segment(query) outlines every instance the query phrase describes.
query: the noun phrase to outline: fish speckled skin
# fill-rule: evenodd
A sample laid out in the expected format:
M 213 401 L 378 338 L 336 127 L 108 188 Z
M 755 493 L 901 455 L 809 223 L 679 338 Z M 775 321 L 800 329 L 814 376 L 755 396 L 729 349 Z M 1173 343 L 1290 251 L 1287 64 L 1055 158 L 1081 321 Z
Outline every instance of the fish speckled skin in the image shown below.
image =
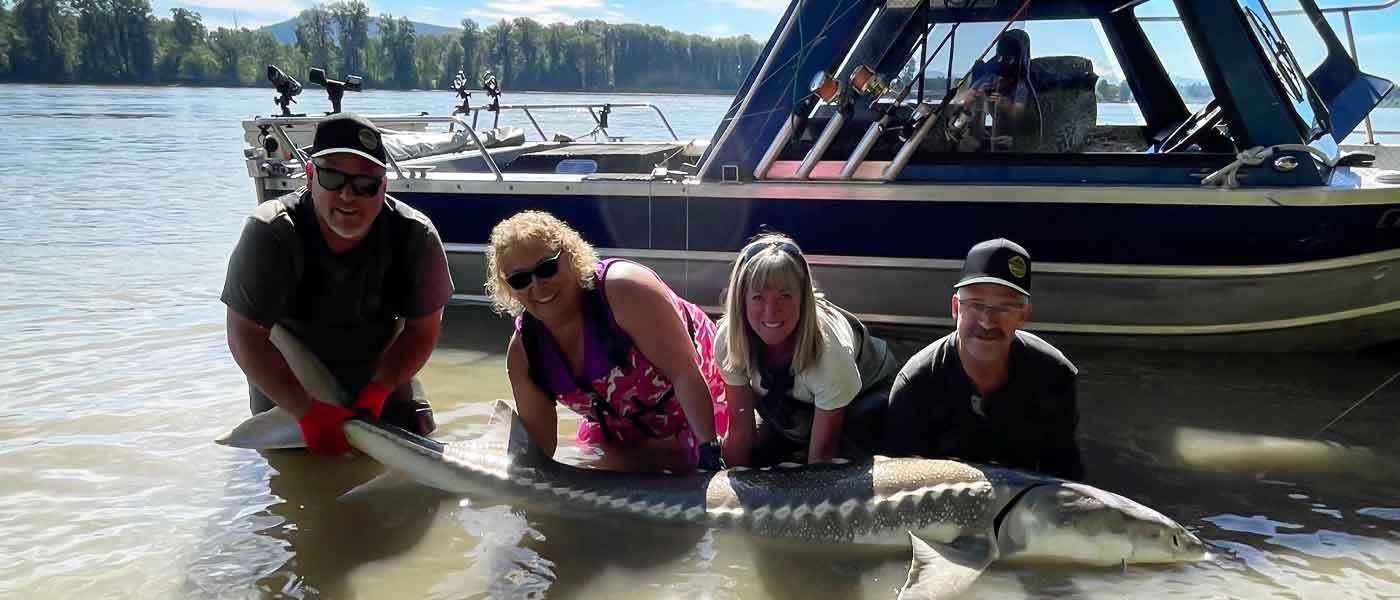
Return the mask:
M 950 541 L 966 534 L 996 533 L 999 518 L 1030 489 L 1046 488 L 1032 497 L 1070 507 L 1083 503 L 1077 488 L 1087 489 L 1097 505 L 1122 501 L 1110 514 L 1140 509 L 1145 519 L 1167 521 L 1186 539 L 1190 534 L 1166 518 L 1130 500 L 1092 487 L 1019 471 L 946 460 L 877 457 L 873 460 L 807 465 L 786 464 L 764 469 L 737 468 L 715 473 L 622 473 L 575 467 L 552 460 L 538 451 L 508 406 L 502 403 L 487 433 L 476 440 L 444 443 L 364 421 L 347 422 L 346 431 L 352 444 L 392 466 L 413 473 L 420 482 L 451 492 L 509 497 L 555 513 L 613 514 L 655 522 L 742 530 L 753 535 L 811 542 L 856 543 L 908 547 L 910 531 L 930 541 Z M 1034 548 L 1033 538 L 1048 519 L 1022 519 L 1012 521 L 1018 536 L 1007 535 L 1004 551 Z M 1051 514 L 1058 506 L 1044 506 Z

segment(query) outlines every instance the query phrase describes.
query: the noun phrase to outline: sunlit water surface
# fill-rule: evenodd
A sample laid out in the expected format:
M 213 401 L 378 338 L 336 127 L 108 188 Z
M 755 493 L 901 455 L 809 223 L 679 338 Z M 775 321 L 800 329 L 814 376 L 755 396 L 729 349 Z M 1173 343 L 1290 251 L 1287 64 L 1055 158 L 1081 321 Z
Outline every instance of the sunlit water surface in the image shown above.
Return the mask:
M 0 86 L 0 190 L 0 391 L 0 597 L 203 597 L 462 598 L 483 597 L 888 598 L 903 580 L 908 557 L 801 551 L 722 532 L 654 528 L 623 521 L 566 519 L 410 488 L 354 504 L 336 502 L 337 495 L 379 472 L 371 459 L 328 459 L 292 452 L 262 454 L 216 446 L 211 440 L 247 416 L 245 384 L 226 347 L 219 292 L 227 258 L 253 198 L 242 162 L 239 119 L 271 108 L 269 90 Z M 1173 517 L 1208 541 L 1215 556 L 1210 562 L 1158 568 L 1076 569 L 995 566 L 972 590 L 983 597 L 1400 597 L 1400 475 L 1353 461 L 1282 472 L 1203 472 L 1176 461 L 1171 445 L 1178 426 L 1306 438 L 1400 368 L 1396 352 L 1313 356 L 1195 355 L 1068 348 L 1080 369 L 1081 435 L 1093 484 L 1131 496 Z M 508 323 L 481 310 L 450 310 L 443 342 L 423 374 L 444 440 L 466 439 L 482 431 L 492 399 L 509 396 L 502 359 Z M 1400 455 L 1400 383 L 1379 392 L 1320 436 L 1389 457 Z M 729 101 L 723 97 L 655 96 L 682 138 L 708 138 Z M 447 111 L 454 101 L 449 92 L 373 92 L 347 97 L 347 106 L 366 112 Z M 629 96 L 513 94 L 507 101 L 637 101 Z M 665 132 L 655 122 L 629 130 L 646 139 Z M 326 102 L 309 89 L 301 108 L 321 110 Z M 576 115 L 546 129 L 582 130 Z M 1108 106 L 1103 113 L 1132 121 L 1122 106 Z M 927 339 L 901 342 L 905 355 Z

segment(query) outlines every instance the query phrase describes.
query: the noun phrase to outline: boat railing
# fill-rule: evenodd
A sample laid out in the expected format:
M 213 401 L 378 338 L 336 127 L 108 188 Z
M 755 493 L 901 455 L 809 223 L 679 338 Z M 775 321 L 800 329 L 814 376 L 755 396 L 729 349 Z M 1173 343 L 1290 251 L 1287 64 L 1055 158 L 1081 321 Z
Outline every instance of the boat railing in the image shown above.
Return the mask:
M 257 127 L 267 127 L 282 146 L 290 149 L 291 155 L 304 169 L 308 161 L 302 150 L 292 143 L 282 127 L 286 125 L 311 125 L 320 122 L 324 117 L 259 117 L 252 120 L 252 124 Z M 454 115 L 445 117 L 425 116 L 412 117 L 413 121 L 427 124 L 440 123 L 459 125 L 468 133 L 487 166 L 491 170 L 497 181 L 503 181 L 503 174 L 473 128 L 462 116 Z M 386 155 L 399 180 L 408 178 L 392 155 Z
M 1363 12 L 1384 10 L 1396 5 L 1400 0 L 1389 0 L 1379 3 L 1326 7 L 1318 7 L 1321 13 L 1342 13 L 1350 54 L 1360 69 L 1361 61 L 1357 51 L 1351 16 L 1352 12 Z M 1364 120 L 1367 140 L 1366 144 L 1376 144 L 1375 135 L 1400 135 L 1400 131 L 1384 130 L 1380 131 L 1374 130 L 1369 113 Z M 1179 21 L 1180 17 L 1170 16 L 1145 16 L 1138 19 L 1142 22 L 1164 22 Z M 1306 12 L 1297 8 L 1293 10 L 1269 11 L 1276 16 L 1285 15 L 1302 15 Z
M 551 141 L 531 111 L 550 110 L 568 110 L 587 109 L 595 124 L 595 132 L 602 132 L 609 141 L 621 141 L 623 137 L 609 134 L 606 116 L 613 108 L 653 109 L 674 140 L 679 142 L 679 137 L 661 109 L 652 103 L 569 103 L 565 104 L 505 104 L 494 107 L 487 106 L 471 108 L 471 123 L 461 113 L 450 116 L 419 116 L 410 118 L 414 122 L 427 124 L 442 123 L 449 125 L 449 130 L 459 126 L 468 133 L 480 154 L 498 182 L 504 179 L 502 171 L 476 133 L 476 125 L 482 110 L 496 112 L 493 127 L 499 123 L 499 113 L 509 110 L 522 111 L 537 131 L 542 141 Z M 324 117 L 280 117 L 260 117 L 253 119 L 252 125 L 256 127 L 267 127 L 283 147 L 290 148 L 291 156 L 304 168 L 308 158 L 292 143 L 282 126 L 313 125 L 321 121 Z M 391 165 L 400 179 L 408 178 L 396 161 L 390 156 Z
M 576 103 L 554 104 L 501 104 L 494 107 L 490 105 L 473 107 L 469 109 L 472 114 L 472 128 L 478 123 L 482 110 L 495 113 L 493 126 L 499 123 L 499 114 L 509 110 L 517 110 L 523 112 L 536 130 L 542 141 L 550 141 L 531 111 L 554 110 L 568 110 L 587 109 L 595 124 L 595 131 L 600 131 L 611 141 L 620 141 L 622 136 L 615 136 L 608 132 L 606 116 L 613 109 L 621 108 L 650 109 L 654 111 L 675 141 L 679 141 L 679 137 L 662 110 L 652 103 L 640 102 L 636 103 Z M 600 118 L 600 111 L 604 116 Z
M 468 125 L 464 117 L 455 115 L 451 117 L 453 122 L 460 125 L 468 132 L 485 163 L 492 172 L 497 182 L 503 181 L 504 177 L 502 172 L 489 151 L 481 141 L 477 135 L 474 127 Z

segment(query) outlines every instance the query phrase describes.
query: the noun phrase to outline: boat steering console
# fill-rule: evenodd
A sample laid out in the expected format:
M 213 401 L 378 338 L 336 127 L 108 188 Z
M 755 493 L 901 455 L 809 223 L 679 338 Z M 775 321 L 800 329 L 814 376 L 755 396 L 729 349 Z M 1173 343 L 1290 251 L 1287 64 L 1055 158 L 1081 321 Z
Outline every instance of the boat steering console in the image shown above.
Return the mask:
M 1192 114 L 1163 139 L 1158 146 L 1158 152 L 1163 153 L 1189 152 L 1194 147 L 1196 151 L 1215 152 L 1234 152 L 1234 143 L 1218 127 L 1223 121 L 1224 113 L 1221 103 L 1214 99 L 1198 111 Z

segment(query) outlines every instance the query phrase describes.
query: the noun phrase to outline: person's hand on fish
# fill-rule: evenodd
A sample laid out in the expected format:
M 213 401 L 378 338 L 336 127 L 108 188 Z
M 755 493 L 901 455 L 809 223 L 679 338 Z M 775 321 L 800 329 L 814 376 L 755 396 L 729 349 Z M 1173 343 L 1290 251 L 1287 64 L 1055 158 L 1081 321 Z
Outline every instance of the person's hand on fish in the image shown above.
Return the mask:
M 370 381 L 360 392 L 351 409 L 357 413 L 363 412 L 376 419 L 380 418 L 385 402 L 392 390 L 384 383 L 377 381 Z
M 319 401 L 312 401 L 309 410 L 298 420 L 308 451 L 317 454 L 339 454 L 349 451 L 350 447 L 342 429 L 342 424 L 356 414 L 352 411 L 337 405 Z

